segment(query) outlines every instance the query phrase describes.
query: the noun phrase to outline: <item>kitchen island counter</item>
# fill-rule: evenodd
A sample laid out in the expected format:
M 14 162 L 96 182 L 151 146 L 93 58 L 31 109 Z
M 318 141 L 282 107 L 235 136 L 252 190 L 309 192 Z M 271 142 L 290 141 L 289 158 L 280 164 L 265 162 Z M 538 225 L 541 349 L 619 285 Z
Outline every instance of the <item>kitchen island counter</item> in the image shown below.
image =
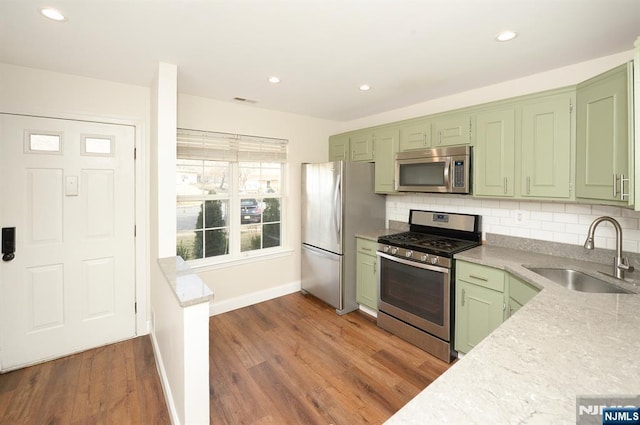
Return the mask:
M 618 285 L 636 294 L 613 294 L 585 293 L 569 290 L 538 275 L 522 266 L 537 266 L 572 268 L 594 274 L 610 282 L 617 281 L 598 272 L 610 272 L 610 266 L 556 256 L 496 246 L 482 246 L 455 255 L 456 259 L 499 268 L 538 287 L 542 290 L 515 314 L 387 421 L 390 425 L 400 425 L 434 423 L 469 424 L 576 424 L 576 397 L 584 395 L 640 395 L 640 297 L 638 280 L 629 280 Z

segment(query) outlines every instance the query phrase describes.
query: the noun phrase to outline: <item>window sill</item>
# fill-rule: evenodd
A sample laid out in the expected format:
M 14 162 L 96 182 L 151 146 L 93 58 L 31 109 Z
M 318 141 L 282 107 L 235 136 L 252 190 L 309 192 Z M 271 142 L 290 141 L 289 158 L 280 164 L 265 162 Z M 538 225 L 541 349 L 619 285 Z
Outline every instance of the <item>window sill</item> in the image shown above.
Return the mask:
M 242 256 L 233 258 L 227 258 L 222 260 L 210 259 L 194 260 L 187 262 L 191 269 L 197 272 L 203 272 L 230 267 L 240 266 L 246 264 L 274 259 L 289 256 L 293 253 L 294 249 L 282 248 L 268 252 L 263 252 L 256 254 L 246 254 Z

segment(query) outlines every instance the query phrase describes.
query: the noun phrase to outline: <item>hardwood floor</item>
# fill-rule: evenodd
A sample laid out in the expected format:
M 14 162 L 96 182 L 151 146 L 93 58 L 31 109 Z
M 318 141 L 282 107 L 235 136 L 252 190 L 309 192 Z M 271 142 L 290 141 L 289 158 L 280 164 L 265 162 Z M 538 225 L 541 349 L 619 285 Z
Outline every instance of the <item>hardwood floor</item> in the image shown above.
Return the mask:
M 210 374 L 211 424 L 381 424 L 448 368 L 448 364 L 377 327 L 373 319 L 358 311 L 339 317 L 332 308 L 310 296 L 296 293 L 210 318 Z
M 210 318 L 210 394 L 211 424 L 252 424 L 256 425 L 287 424 L 321 424 L 328 425 L 381 424 L 447 369 L 449 365 L 377 327 L 374 320 L 360 311 L 339 317 L 333 309 L 315 298 L 296 293 Z M 31 424 L 93 425 L 98 424 L 170 424 L 169 418 L 148 335 L 0 375 L 0 425 Z
M 162 388 L 157 372 L 149 335 L 75 354 L 59 359 L 0 375 L 0 425 L 33 424 L 90 425 L 97 424 L 148 424 L 161 425 L 170 423 Z

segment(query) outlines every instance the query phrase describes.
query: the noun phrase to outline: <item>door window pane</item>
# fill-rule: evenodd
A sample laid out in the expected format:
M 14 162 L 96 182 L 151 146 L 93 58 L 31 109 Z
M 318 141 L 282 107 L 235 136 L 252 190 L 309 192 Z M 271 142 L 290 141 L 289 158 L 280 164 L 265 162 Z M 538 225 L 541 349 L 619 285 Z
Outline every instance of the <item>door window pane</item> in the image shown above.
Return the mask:
M 57 134 L 44 134 L 30 133 L 28 137 L 28 151 L 37 152 L 61 152 L 61 135 Z
M 90 137 L 86 136 L 88 137 L 83 137 L 83 153 L 89 154 L 102 155 L 106 155 L 108 156 L 113 154 L 113 139 L 108 137 Z

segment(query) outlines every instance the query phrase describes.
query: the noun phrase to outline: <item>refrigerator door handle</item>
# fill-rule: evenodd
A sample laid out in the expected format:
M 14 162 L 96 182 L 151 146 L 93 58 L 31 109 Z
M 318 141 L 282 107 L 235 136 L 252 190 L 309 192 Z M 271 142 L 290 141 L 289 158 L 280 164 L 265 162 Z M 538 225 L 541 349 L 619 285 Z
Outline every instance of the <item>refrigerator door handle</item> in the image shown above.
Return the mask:
M 333 216 L 336 232 L 336 242 L 340 244 L 341 224 L 341 199 L 340 195 L 341 189 L 341 176 L 342 175 L 338 174 L 336 182 L 334 191 L 333 210 Z

